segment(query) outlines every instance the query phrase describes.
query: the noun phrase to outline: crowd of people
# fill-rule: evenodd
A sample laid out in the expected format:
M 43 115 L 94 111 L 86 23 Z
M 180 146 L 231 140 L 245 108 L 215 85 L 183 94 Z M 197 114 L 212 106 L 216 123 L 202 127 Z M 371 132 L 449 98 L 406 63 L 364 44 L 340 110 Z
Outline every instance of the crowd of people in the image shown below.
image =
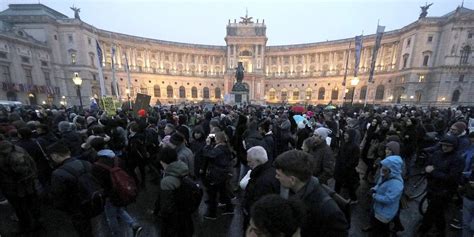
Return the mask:
M 440 237 L 446 234 L 445 205 L 455 199 L 462 210 L 462 219 L 454 216 L 452 225 L 462 229 L 463 236 L 474 236 L 474 178 L 472 157 L 474 153 L 474 133 L 468 130 L 469 119 L 474 115 L 469 108 L 443 109 L 402 106 L 397 107 L 363 108 L 352 107 L 330 108 L 308 106 L 304 111 L 295 112 L 291 107 L 252 106 L 236 107 L 216 105 L 210 110 L 194 105 L 165 107 L 151 107 L 136 111 L 118 111 L 113 117 L 100 110 L 77 110 L 61 108 L 41 108 L 35 109 L 15 108 L 0 111 L 0 201 L 13 207 L 19 224 L 18 234 L 32 234 L 42 229 L 41 205 L 49 205 L 67 214 L 79 236 L 94 236 L 91 224 L 91 218 L 104 214 L 110 231 L 115 237 L 123 230 L 119 221 L 125 222 L 134 236 L 139 236 L 144 227 L 126 210 L 149 185 L 157 185 L 159 192 L 152 208 L 162 237 L 193 236 L 195 229 L 193 218 L 200 204 L 205 206 L 204 219 L 212 221 L 224 215 L 234 215 L 237 200 L 240 204 L 245 236 L 348 236 L 351 225 L 350 206 L 358 205 L 359 195 L 368 195 L 356 192 L 363 181 L 371 187 L 368 194 L 372 200 L 369 225 L 363 228 L 371 236 L 385 236 L 405 230 L 399 218 L 405 182 L 413 167 L 420 164 L 427 178 L 428 209 L 416 234 L 426 236 L 434 225 Z

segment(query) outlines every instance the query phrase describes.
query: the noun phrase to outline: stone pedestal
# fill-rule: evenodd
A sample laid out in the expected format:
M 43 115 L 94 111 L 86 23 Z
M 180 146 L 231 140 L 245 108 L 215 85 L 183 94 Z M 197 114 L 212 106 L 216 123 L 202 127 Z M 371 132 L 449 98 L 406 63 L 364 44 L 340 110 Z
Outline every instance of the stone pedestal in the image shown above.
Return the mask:
M 247 104 L 248 104 L 249 100 L 249 91 L 241 82 L 237 82 L 233 87 L 231 93 L 233 96 L 231 97 L 234 97 L 234 103 L 238 105 Z

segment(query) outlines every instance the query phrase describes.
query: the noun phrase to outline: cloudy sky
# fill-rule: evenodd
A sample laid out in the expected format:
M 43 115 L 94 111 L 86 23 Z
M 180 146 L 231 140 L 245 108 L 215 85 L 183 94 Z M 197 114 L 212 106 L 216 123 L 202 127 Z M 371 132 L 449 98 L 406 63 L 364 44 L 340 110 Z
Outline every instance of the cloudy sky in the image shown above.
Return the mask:
M 70 17 L 75 14 L 68 8 L 74 4 L 81 9 L 81 19 L 86 22 L 99 28 L 111 31 L 163 40 L 191 43 L 219 45 L 225 45 L 225 27 L 229 20 L 238 19 L 245 14 L 247 7 L 249 16 L 260 20 L 264 19 L 267 26 L 268 45 L 280 45 L 316 42 L 349 38 L 361 33 L 368 34 L 373 34 L 376 29 L 377 21 L 386 26 L 386 31 L 400 28 L 417 20 L 420 13 L 419 6 L 425 5 L 425 1 L 414 0 L 263 0 L 90 0 L 0 0 L 0 10 L 5 10 L 11 3 L 41 3 Z M 429 10 L 428 16 L 440 16 L 454 10 L 461 4 L 463 0 L 432 0 L 427 3 L 434 3 Z M 464 7 L 474 9 L 474 0 L 464 0 Z

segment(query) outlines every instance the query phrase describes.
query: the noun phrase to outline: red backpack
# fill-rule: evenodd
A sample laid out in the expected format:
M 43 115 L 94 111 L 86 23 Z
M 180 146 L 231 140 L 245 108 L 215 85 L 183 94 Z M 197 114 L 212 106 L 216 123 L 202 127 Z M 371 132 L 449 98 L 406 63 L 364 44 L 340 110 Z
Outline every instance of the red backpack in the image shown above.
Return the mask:
M 111 197 L 113 201 L 114 205 L 121 206 L 126 206 L 130 204 L 135 201 L 138 194 L 138 190 L 134 179 L 129 175 L 121 168 L 119 167 L 118 162 L 118 158 L 114 158 L 114 167 L 110 167 L 102 163 L 96 162 L 97 165 L 109 171 L 112 185 L 112 193 L 113 197 Z

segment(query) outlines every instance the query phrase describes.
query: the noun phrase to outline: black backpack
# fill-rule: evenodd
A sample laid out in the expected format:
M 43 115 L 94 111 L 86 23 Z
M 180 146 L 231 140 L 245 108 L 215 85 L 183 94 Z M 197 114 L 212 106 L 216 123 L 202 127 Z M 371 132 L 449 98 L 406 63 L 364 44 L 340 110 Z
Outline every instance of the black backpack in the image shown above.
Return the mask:
M 200 185 L 187 176 L 180 179 L 181 185 L 177 190 L 177 196 L 178 208 L 185 213 L 192 213 L 196 211 L 199 207 L 203 196 L 203 191 Z
M 328 186 L 324 184 L 321 184 L 322 189 L 329 195 L 326 199 L 321 202 L 321 206 L 324 206 L 325 203 L 331 199 L 335 201 L 341 211 L 343 212 L 347 222 L 350 226 L 351 218 L 351 209 L 350 200 L 348 200 L 343 197 Z
M 77 195 L 79 199 L 80 209 L 83 215 L 88 218 L 92 218 L 97 216 L 101 214 L 104 210 L 105 200 L 104 190 L 99 183 L 95 177 L 88 171 L 80 173 L 71 167 L 66 165 L 61 168 L 75 177 L 77 181 Z M 86 169 L 84 161 L 78 161 L 83 165 L 84 169 Z

